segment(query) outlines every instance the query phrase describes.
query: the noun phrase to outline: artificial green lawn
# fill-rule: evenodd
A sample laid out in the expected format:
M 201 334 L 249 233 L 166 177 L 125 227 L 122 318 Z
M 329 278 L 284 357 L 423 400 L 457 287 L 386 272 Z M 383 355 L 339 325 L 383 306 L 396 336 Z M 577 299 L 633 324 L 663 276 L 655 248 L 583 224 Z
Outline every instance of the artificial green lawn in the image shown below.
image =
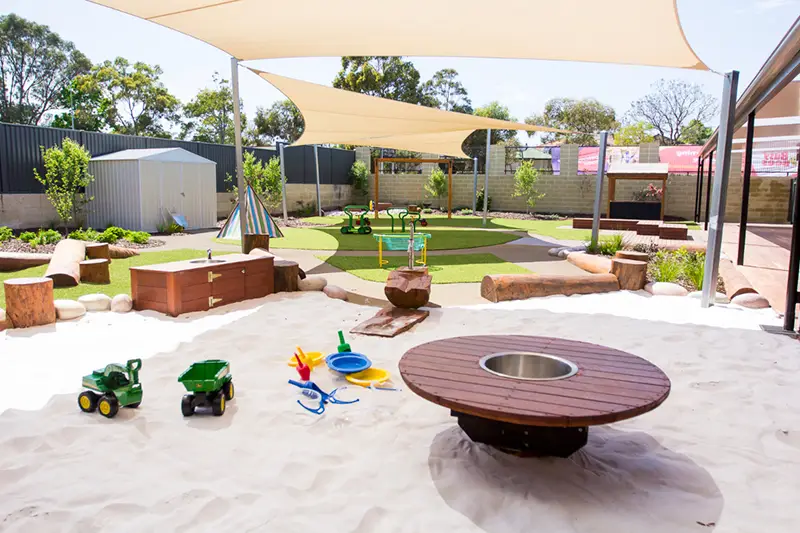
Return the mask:
M 428 256 L 428 270 L 432 277 L 432 283 L 438 284 L 480 282 L 486 274 L 506 274 L 531 273 L 527 269 L 505 261 L 492 254 L 463 254 L 461 255 L 446 255 Z M 407 265 L 408 257 L 400 256 L 385 257 L 390 262 L 382 268 L 377 268 L 377 256 L 335 256 L 316 256 L 330 264 L 355 276 L 368 281 L 385 282 L 390 271 L 396 268 Z
M 112 296 L 122 293 L 130 294 L 131 290 L 129 268 L 133 266 L 141 266 L 190 259 L 205 257 L 206 251 L 182 249 L 156 252 L 144 252 L 140 255 L 125 259 L 113 259 L 110 266 L 111 283 L 106 285 L 82 283 L 75 287 L 54 289 L 54 299 L 75 299 L 82 295 L 100 293 Z M 0 308 L 5 308 L 5 296 L 2 282 L 11 278 L 34 277 L 40 277 L 44 275 L 48 265 L 42 265 L 20 271 L 0 273 Z M 216 255 L 223 255 L 222 251 Z

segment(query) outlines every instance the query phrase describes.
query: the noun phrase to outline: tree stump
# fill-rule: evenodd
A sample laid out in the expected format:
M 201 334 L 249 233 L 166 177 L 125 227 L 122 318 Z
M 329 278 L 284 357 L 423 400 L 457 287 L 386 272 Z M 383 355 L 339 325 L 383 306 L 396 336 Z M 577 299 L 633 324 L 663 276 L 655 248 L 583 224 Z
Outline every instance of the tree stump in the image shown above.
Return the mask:
M 621 290 L 639 290 L 643 289 L 646 283 L 647 267 L 647 263 L 643 261 L 639 261 L 630 259 L 615 258 L 611 260 L 611 268 L 610 273 L 616 276 Z
M 257 234 L 244 234 L 244 248 L 243 253 L 248 254 L 255 248 L 261 248 L 269 251 L 269 235 Z
M 85 247 L 86 249 L 86 259 L 106 259 L 111 260 L 109 245 L 108 243 L 87 243 Z
M 278 260 L 274 260 L 274 292 L 292 292 L 298 290 L 299 265 L 296 262 L 282 259 Z
M 533 297 L 541 297 L 560 294 L 561 295 L 586 294 L 611 292 L 619 290 L 619 284 L 617 279 L 613 274 L 557 275 L 519 274 L 510 274 L 488 275 L 483 278 L 481 285 L 481 296 L 492 302 L 527 299 Z
M 52 279 L 54 287 L 67 287 L 78 286 L 80 279 L 80 262 L 84 260 L 86 252 L 84 242 L 71 239 L 64 239 L 57 244 L 54 250 L 52 258 L 45 273 L 45 277 Z
M 81 282 L 100 284 L 109 284 L 110 282 L 109 259 L 99 258 L 85 260 L 80 263 L 80 276 Z
M 646 253 L 633 251 L 621 250 L 616 252 L 615 257 L 617 258 L 648 262 L 650 256 Z
M 53 297 L 53 280 L 49 278 L 15 278 L 4 282 L 6 301 L 6 310 L 7 318 L 15 328 L 23 328 L 51 324 L 56 321 L 56 312 Z
M 432 277 L 429 275 L 426 267 L 420 268 L 415 268 L 401 267 L 389 273 L 384 292 L 388 300 L 394 305 L 400 308 L 413 309 L 423 306 L 428 303 L 430 297 Z

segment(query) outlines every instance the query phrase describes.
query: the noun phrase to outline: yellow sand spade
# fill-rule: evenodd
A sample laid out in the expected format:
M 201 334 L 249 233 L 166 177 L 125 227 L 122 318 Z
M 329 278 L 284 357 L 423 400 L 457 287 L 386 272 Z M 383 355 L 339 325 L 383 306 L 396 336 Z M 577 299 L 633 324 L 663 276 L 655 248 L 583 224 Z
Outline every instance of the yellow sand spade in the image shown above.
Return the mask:
M 324 362 L 324 355 L 320 352 L 311 352 L 305 353 L 298 345 L 296 348 L 298 356 L 303 363 L 311 368 L 318 366 Z M 297 362 L 293 356 L 288 360 L 288 365 L 291 367 L 297 367 Z

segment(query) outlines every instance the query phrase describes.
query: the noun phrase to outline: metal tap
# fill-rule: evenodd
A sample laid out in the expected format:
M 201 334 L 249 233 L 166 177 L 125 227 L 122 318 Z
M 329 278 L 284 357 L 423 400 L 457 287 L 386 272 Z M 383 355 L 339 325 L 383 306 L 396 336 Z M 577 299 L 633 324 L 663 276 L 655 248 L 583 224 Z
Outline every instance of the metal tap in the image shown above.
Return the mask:
M 207 260 L 210 261 L 212 260 L 212 251 L 209 247 L 209 249 L 207 249 Z
M 413 270 L 415 263 L 414 237 L 415 229 L 415 222 L 412 220 L 409 224 L 409 239 L 408 252 L 409 268 Z

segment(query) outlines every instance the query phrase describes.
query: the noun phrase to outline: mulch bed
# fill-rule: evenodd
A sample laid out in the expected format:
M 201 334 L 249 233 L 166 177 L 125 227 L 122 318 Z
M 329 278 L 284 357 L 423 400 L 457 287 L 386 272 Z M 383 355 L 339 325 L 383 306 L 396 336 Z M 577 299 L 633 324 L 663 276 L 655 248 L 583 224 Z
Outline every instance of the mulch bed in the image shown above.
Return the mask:
M 34 247 L 27 243 L 16 239 L 11 239 L 0 244 L 0 252 L 29 253 L 52 253 L 56 245 L 55 244 L 45 245 Z M 133 249 L 142 249 L 158 247 L 164 245 L 166 241 L 151 238 L 146 244 L 140 244 L 132 243 L 122 239 L 117 242 L 116 246 Z

